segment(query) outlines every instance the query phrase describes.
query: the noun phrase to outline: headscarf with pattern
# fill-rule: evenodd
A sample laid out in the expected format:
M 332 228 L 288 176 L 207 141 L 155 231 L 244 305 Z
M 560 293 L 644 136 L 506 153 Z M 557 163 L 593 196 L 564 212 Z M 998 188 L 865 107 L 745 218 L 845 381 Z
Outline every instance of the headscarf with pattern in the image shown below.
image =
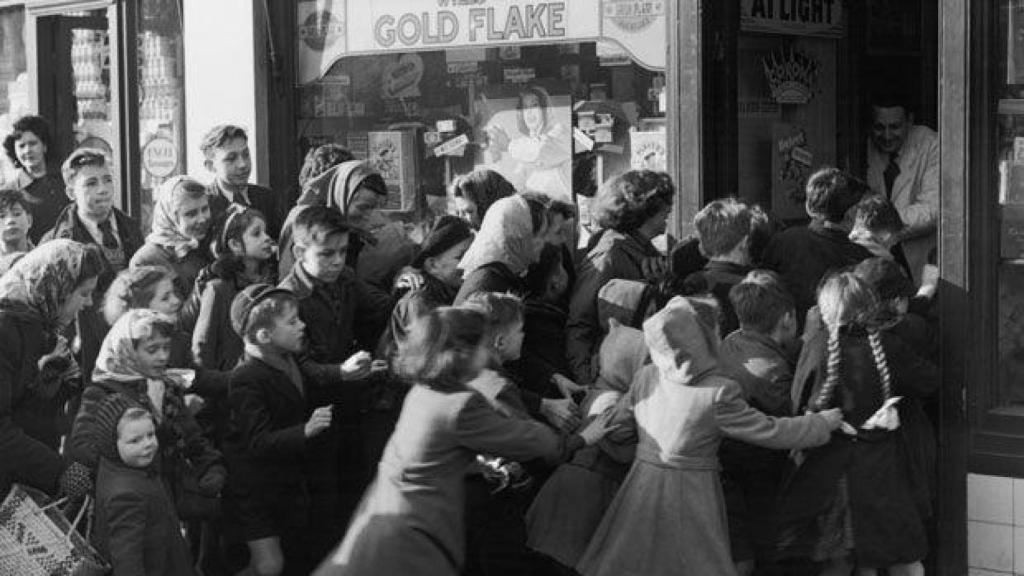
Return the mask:
M 482 266 L 497 262 L 504 264 L 516 275 L 524 274 L 527 269 L 537 258 L 533 248 L 534 238 L 533 222 L 529 205 L 526 199 L 519 194 L 497 200 L 486 213 L 476 236 L 468 251 L 464 255 L 459 265 L 466 276 Z
M 151 378 L 141 371 L 138 351 L 136 349 L 136 342 L 152 337 L 155 324 L 167 324 L 173 326 L 173 320 L 164 315 L 148 309 L 131 309 L 116 321 L 104 339 L 93 372 L 93 381 L 135 382 Z
M 48 332 L 54 334 L 62 327 L 60 315 L 62 307 L 83 279 L 79 277 L 86 246 L 75 241 L 64 239 L 56 239 L 46 243 L 26 254 L 13 265 L 9 271 L 0 278 L 0 307 L 17 310 L 39 318 Z
M 151 232 L 146 238 L 146 242 L 172 249 L 178 258 L 183 258 L 190 252 L 200 246 L 200 240 L 185 235 L 180 230 L 178 213 L 183 195 L 183 191 L 178 191 L 182 187 L 204 189 L 203 185 L 197 181 L 187 176 L 175 176 L 160 184 L 154 192 L 154 203 L 151 228 Z

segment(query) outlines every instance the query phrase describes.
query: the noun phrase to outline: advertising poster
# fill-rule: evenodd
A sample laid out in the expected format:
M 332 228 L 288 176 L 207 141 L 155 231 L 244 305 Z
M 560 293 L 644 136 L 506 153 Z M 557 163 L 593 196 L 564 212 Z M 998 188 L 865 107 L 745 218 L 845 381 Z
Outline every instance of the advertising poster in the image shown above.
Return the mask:
M 401 131 L 372 131 L 367 133 L 368 145 L 367 162 L 380 173 L 388 189 L 388 195 L 382 210 L 405 211 L 414 209 L 416 180 L 415 169 L 415 145 L 413 133 Z
M 631 168 L 636 169 L 642 169 L 660 171 L 667 171 L 667 156 L 666 133 L 662 131 L 638 131 L 630 133 L 631 160 Z
M 519 87 L 501 86 L 480 94 L 477 105 L 483 124 L 483 131 L 487 145 L 478 163 L 502 174 L 520 191 L 540 192 L 556 200 L 572 202 L 571 174 L 572 162 L 571 98 L 564 89 L 556 91 L 539 84 L 525 84 Z
M 773 126 L 773 147 L 772 212 L 778 219 L 797 219 L 806 217 L 805 202 L 806 198 L 805 186 L 814 162 L 814 156 L 807 146 L 807 135 L 803 128 L 797 125 L 776 122 Z

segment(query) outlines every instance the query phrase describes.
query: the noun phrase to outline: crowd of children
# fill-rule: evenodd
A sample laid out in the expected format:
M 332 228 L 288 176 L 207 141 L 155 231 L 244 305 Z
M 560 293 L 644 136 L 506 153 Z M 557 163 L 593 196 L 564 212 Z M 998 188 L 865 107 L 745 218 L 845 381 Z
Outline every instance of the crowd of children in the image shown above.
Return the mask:
M 0 333 L 0 387 L 0 424 L 0 490 L 20 481 L 55 495 L 96 495 L 94 541 L 118 574 L 388 574 L 545 575 L 922 574 L 928 554 L 934 460 L 933 397 L 938 380 L 929 325 L 934 271 L 910 271 L 895 239 L 903 226 L 897 210 L 842 170 L 822 168 L 807 182 L 808 225 L 779 230 L 766 213 L 735 198 L 712 201 L 694 217 L 695 238 L 681 241 L 665 256 L 651 241 L 663 233 L 676 189 L 666 174 L 634 170 L 607 181 L 591 202 L 598 229 L 583 251 L 576 248 L 574 207 L 533 193 L 518 193 L 496 173 L 483 170 L 455 179 L 451 215 L 438 216 L 417 244 L 376 208 L 387 191 L 379 174 L 335 146 L 311 155 L 297 203 L 249 183 L 247 135 L 238 127 L 220 126 L 202 140 L 211 187 L 186 177 L 171 178 L 157 192 L 151 233 L 143 237 L 132 220 L 112 206 L 113 176 L 103 153 L 77 150 L 63 165 L 70 202 L 35 247 L 28 235 L 35 213 L 18 193 L 0 192 Z

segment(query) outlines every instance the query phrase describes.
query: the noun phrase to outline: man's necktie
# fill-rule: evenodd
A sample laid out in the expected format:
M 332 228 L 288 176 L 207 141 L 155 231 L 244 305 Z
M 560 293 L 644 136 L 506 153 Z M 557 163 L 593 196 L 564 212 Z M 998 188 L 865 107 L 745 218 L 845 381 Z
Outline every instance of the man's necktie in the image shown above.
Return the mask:
M 118 248 L 119 244 L 117 239 L 113 232 L 112 224 L 109 219 L 107 219 L 99 223 L 98 227 L 102 235 L 102 244 L 104 248 L 113 250 Z
M 899 164 L 897 163 L 898 153 L 894 152 L 889 154 L 889 161 L 883 173 L 884 182 L 886 189 L 887 198 L 891 200 L 892 196 L 894 183 L 900 172 Z

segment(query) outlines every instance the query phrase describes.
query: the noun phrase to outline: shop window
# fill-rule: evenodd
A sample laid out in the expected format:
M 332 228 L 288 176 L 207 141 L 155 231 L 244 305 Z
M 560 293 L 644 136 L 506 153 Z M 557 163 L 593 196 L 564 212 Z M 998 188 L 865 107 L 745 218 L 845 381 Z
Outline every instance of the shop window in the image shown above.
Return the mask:
M 446 185 L 455 176 L 482 166 L 499 171 L 520 190 L 531 190 L 580 205 L 582 223 L 587 222 L 587 198 L 602 180 L 634 167 L 666 169 L 665 74 L 641 67 L 615 43 L 597 41 L 546 45 L 505 45 L 341 57 L 323 76 L 300 86 L 296 119 L 297 147 L 300 158 L 317 145 L 336 143 L 379 167 L 394 192 L 386 206 L 395 216 L 423 220 L 447 210 Z M 297 42 L 309 42 L 301 33 Z
M 9 133 L 14 122 L 21 116 L 28 113 L 28 78 L 24 37 L 25 15 L 24 7 L 16 6 L 7 8 L 0 8 L 0 136 Z M 0 183 L 14 177 L 13 168 L 5 154 L 0 154 Z
M 138 5 L 138 84 L 139 144 L 141 148 L 141 178 L 139 194 L 140 212 L 137 216 L 144 230 L 148 230 L 152 211 L 154 189 L 161 183 L 172 176 L 184 173 L 185 144 L 184 89 L 182 82 L 182 28 L 181 5 L 179 0 L 141 0 Z

